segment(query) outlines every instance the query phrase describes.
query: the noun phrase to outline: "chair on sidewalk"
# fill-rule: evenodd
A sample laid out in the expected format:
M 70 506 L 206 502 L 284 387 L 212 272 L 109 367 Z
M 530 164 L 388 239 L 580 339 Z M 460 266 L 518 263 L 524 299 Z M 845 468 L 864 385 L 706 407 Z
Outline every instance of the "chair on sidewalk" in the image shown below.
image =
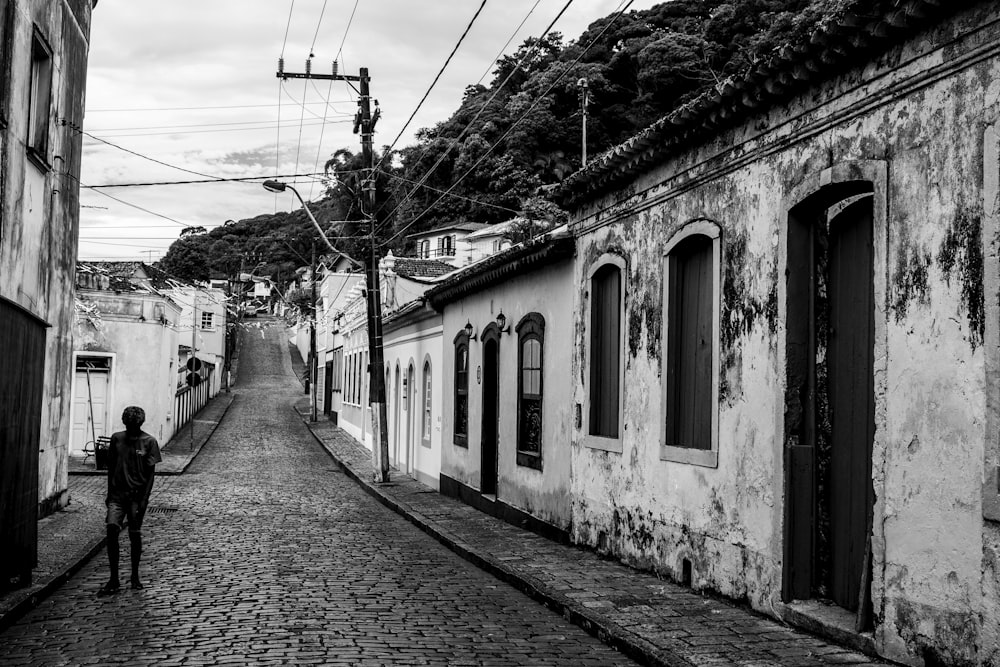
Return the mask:
M 106 459 L 106 455 L 110 445 L 110 436 L 101 436 L 97 437 L 96 441 L 91 441 L 85 444 L 83 449 L 84 453 L 84 463 L 93 457 L 96 469 L 105 469 L 107 466 Z

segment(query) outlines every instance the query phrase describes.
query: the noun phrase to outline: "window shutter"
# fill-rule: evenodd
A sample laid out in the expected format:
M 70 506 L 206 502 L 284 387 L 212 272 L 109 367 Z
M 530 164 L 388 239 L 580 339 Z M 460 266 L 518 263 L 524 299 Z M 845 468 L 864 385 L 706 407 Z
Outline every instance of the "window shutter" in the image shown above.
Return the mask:
M 589 431 L 591 435 L 615 438 L 619 437 L 620 365 L 620 345 L 621 273 L 619 268 L 613 265 L 607 265 L 594 274 L 591 289 L 591 347 Z

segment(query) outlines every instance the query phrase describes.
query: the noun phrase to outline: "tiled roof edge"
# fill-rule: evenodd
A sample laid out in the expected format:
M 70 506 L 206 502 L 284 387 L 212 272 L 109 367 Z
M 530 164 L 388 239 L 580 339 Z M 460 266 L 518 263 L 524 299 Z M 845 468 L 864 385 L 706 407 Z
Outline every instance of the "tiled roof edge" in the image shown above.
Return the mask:
M 739 75 L 730 77 L 709 90 L 664 116 L 626 141 L 605 152 L 585 168 L 569 176 L 554 192 L 555 201 L 568 208 L 613 189 L 664 158 L 670 151 L 687 142 L 732 127 L 750 113 L 756 113 L 794 97 L 811 85 L 834 77 L 887 51 L 915 33 L 974 4 L 976 0 L 856 0 L 822 23 L 805 38 L 776 48 L 768 58 L 763 58 Z

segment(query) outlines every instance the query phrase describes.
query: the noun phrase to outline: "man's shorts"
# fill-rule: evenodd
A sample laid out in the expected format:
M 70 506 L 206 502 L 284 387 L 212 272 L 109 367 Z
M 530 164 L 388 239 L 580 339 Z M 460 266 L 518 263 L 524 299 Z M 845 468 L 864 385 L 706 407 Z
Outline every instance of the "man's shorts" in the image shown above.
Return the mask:
M 107 503 L 107 508 L 106 525 L 115 525 L 120 529 L 122 529 L 127 518 L 128 527 L 130 531 L 140 531 L 146 509 L 146 503 L 139 499 L 108 499 Z

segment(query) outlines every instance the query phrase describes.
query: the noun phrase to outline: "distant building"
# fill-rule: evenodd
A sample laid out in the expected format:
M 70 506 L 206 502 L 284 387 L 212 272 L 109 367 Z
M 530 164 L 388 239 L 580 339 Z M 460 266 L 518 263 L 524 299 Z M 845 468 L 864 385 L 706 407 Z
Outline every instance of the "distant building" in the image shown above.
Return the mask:
M 416 257 L 422 259 L 437 259 L 448 263 L 456 267 L 463 266 L 469 263 L 469 247 L 462 242 L 469 234 L 488 227 L 485 223 L 469 222 L 455 222 L 440 225 L 434 229 L 412 234 L 407 237 L 416 244 Z
M 70 432 L 74 272 L 79 228 L 79 181 L 82 147 L 81 134 L 92 6 L 90 0 L 22 0 L 0 2 L 0 49 L 4 66 L 0 78 L 0 298 L 0 460 L 0 590 L 29 584 L 37 557 L 37 519 L 68 504 L 68 451 Z
M 80 263 L 77 268 L 77 284 L 78 314 L 74 331 L 72 428 L 69 455 L 82 458 L 89 449 L 92 455 L 95 441 L 125 427 L 119 419 L 125 407 L 139 404 L 146 412 L 145 430 L 164 443 L 174 434 L 174 406 L 180 362 L 178 355 L 182 307 L 167 295 L 135 284 L 125 277 L 112 275 L 92 264 Z

